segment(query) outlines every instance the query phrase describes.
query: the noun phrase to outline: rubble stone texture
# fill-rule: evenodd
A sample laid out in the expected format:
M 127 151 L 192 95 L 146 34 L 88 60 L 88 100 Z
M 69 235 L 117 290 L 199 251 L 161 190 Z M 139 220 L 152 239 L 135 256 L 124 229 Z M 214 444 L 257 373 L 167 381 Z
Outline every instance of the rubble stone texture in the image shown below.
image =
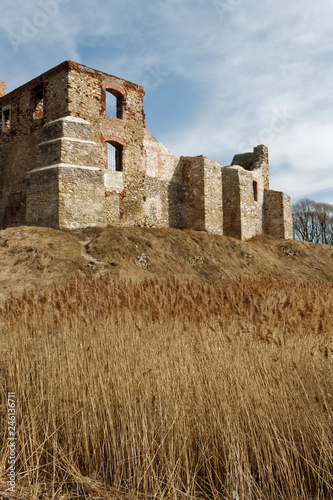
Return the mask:
M 292 222 L 290 196 L 269 189 L 268 149 L 263 145 L 255 147 L 253 152 L 235 155 L 230 166 L 225 167 L 203 156 L 191 157 L 180 157 L 173 154 L 145 129 L 143 106 L 144 89 L 138 85 L 71 61 L 67 61 L 6 95 L 6 82 L 0 82 L 1 131 L 0 136 L 0 227 L 31 225 L 70 229 L 93 226 L 104 227 L 112 225 L 186 228 L 243 239 L 262 234 L 292 239 Z M 106 104 L 110 98 L 114 100 L 114 111 Z

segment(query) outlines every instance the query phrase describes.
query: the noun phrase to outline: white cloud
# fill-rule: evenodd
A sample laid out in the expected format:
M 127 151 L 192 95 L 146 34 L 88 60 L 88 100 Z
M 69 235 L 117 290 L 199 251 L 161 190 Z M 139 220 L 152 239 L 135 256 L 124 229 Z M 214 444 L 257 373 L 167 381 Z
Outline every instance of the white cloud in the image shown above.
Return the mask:
M 3 0 L 0 24 L 2 31 L 0 59 L 0 78 L 8 81 L 10 89 L 66 59 L 72 59 L 148 86 L 148 90 L 171 83 L 186 86 L 192 106 L 191 113 L 180 116 L 175 107 L 168 131 L 159 136 L 159 130 L 165 130 L 166 126 L 151 131 L 172 150 L 181 154 L 204 154 L 225 164 L 230 162 L 234 154 L 244 147 L 249 150 L 259 142 L 266 142 L 270 149 L 272 186 L 297 196 L 331 189 L 333 198 L 333 180 L 331 175 L 333 122 L 331 118 L 333 106 L 332 27 L 333 4 L 330 0 L 293 2 L 286 0 L 184 0 L 94 0 Z M 9 34 L 21 36 L 28 21 L 36 30 L 28 41 L 16 47 L 11 45 Z M 54 2 L 58 2 L 58 12 L 50 15 L 45 26 L 37 27 L 38 12 L 46 12 Z M 162 123 L 164 117 L 157 108 L 156 114 Z M 173 107 L 173 96 L 170 90 L 169 107 Z

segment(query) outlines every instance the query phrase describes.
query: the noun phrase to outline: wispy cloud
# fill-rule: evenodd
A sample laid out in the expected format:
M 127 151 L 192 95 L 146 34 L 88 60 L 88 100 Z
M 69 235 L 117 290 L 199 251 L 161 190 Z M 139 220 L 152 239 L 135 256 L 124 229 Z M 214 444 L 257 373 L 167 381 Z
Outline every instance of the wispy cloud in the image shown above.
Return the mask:
M 0 24 L 0 79 L 7 80 L 10 89 L 66 59 L 73 59 L 145 85 L 147 92 L 146 100 L 154 125 L 153 134 L 178 154 L 204 154 L 227 165 L 235 153 L 250 149 L 259 142 L 265 142 L 270 149 L 272 186 L 296 196 L 324 193 L 327 201 L 333 201 L 333 184 L 331 163 L 333 156 L 333 128 L 332 111 L 333 107 L 332 26 L 333 5 L 331 0 L 322 0 L 319 4 L 309 0 L 299 2 L 264 0 L 157 0 L 153 2 L 146 0 L 62 0 L 3 0 Z M 185 87 L 187 94 L 186 102 L 179 113 L 179 99 L 174 94 Z M 161 94 L 172 110 L 163 117 L 164 102 L 157 103 L 155 96 Z M 26 36 L 27 40 L 15 46 L 11 37 Z

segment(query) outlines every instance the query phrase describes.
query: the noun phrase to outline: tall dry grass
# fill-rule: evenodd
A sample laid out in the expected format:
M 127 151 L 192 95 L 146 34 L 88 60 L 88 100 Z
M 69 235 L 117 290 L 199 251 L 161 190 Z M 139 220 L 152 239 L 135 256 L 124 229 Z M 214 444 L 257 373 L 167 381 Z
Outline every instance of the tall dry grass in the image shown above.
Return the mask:
M 209 286 L 174 281 L 166 285 L 154 280 L 133 284 L 103 278 L 74 280 L 66 289 L 56 288 L 39 295 L 11 299 L 1 310 L 1 356 L 2 370 L 1 399 L 1 457 L 3 489 L 7 454 L 5 413 L 7 390 L 17 395 L 19 489 L 25 498 L 124 498 L 127 493 L 144 498 L 168 499 L 195 498 L 230 499 L 327 499 L 333 497 L 333 377 L 332 342 L 333 284 L 290 284 L 269 279 L 255 282 L 239 281 Z

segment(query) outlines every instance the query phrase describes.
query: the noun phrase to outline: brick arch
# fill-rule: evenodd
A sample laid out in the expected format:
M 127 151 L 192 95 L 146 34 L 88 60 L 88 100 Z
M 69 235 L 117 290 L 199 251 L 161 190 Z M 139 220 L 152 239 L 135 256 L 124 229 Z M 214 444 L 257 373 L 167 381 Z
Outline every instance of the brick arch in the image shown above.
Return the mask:
M 102 141 L 104 145 L 108 142 L 112 142 L 117 143 L 123 146 L 124 146 L 124 140 L 122 137 L 111 135 L 102 135 Z
M 126 93 L 125 89 L 121 86 L 115 83 L 111 82 L 103 82 L 103 83 L 102 87 L 105 92 L 107 90 L 115 92 L 114 96 L 115 95 L 116 95 L 124 97 Z
M 102 136 L 104 153 L 105 162 L 105 166 L 107 170 L 111 170 L 122 171 L 124 170 L 124 143 L 123 139 L 115 136 L 109 135 L 105 135 L 107 136 Z M 110 154 L 110 149 L 108 145 L 113 146 L 113 159 L 110 159 L 109 152 Z M 112 165 L 113 166 L 109 165 L 111 160 Z

